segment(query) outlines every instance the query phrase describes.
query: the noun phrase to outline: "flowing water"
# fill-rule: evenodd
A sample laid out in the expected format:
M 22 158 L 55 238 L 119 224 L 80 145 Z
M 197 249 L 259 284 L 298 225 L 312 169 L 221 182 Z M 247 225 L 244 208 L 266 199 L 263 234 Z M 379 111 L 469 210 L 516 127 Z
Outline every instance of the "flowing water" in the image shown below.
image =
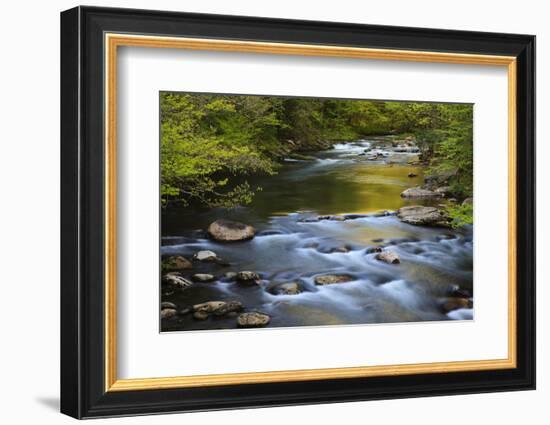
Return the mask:
M 405 200 L 399 196 L 404 189 L 423 184 L 423 171 L 421 167 L 409 165 L 408 161 L 416 156 L 414 152 L 397 152 L 391 145 L 391 138 L 379 138 L 335 145 L 333 149 L 315 153 L 315 159 L 307 161 L 286 160 L 277 175 L 254 180 L 262 188 L 249 206 L 230 210 L 169 207 L 162 214 L 162 255 L 182 255 L 190 258 L 197 250 L 213 250 L 226 264 L 193 262 L 193 270 L 183 274 L 213 273 L 218 279 L 211 283 L 197 283 L 182 291 L 163 292 L 162 300 L 173 302 L 181 309 L 212 300 L 240 300 L 247 311 L 260 311 L 271 316 L 270 327 L 356 324 L 466 319 L 473 318 L 473 309 L 461 309 L 444 313 L 441 306 L 457 288 L 473 293 L 472 282 L 473 260 L 471 228 L 457 232 L 448 229 L 414 226 L 403 223 L 394 215 L 378 216 L 372 213 L 382 210 L 393 211 L 405 205 L 424 205 L 441 201 Z M 258 231 L 257 236 L 249 241 L 225 244 L 208 239 L 203 232 L 209 224 L 220 217 L 253 225 Z M 235 317 L 210 318 L 201 322 L 189 314 L 161 322 L 163 331 L 202 329 L 235 329 Z M 246 287 L 223 277 L 225 272 L 249 270 L 259 273 L 262 279 L 259 285 Z M 366 251 L 373 246 L 389 247 L 399 255 L 401 264 L 385 264 Z M 319 274 L 349 274 L 355 279 L 349 283 L 321 286 L 314 285 L 314 277 Z M 296 295 L 273 295 L 273 288 L 284 282 L 298 282 L 303 292 Z M 314 221 L 318 215 L 346 215 L 353 214 L 353 219 L 342 221 L 330 220 Z M 364 149 L 380 153 L 376 160 L 368 160 Z M 416 177 L 407 177 L 412 172 Z

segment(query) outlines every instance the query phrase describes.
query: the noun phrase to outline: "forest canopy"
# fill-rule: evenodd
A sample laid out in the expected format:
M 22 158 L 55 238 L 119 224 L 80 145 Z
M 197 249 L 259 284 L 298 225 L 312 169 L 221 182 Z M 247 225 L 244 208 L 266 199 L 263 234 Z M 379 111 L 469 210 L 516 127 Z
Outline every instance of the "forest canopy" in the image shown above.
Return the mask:
M 450 182 L 452 194 L 460 199 L 471 197 L 473 189 L 473 105 L 434 103 L 262 96 L 190 94 L 162 92 L 160 96 L 161 126 L 161 197 L 163 205 L 172 202 L 196 202 L 212 207 L 231 207 L 250 203 L 256 191 L 262 188 L 252 186 L 250 176 L 276 174 L 283 157 L 300 158 L 309 151 L 328 149 L 336 142 L 356 140 L 370 136 L 394 134 L 414 136 L 421 151 L 421 158 L 431 173 L 453 172 Z

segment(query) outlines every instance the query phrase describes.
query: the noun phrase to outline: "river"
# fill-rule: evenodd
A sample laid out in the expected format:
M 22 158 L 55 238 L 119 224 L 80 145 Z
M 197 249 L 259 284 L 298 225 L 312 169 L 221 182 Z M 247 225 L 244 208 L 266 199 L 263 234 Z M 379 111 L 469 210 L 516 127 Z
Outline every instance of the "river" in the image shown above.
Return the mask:
M 162 300 L 174 303 L 180 310 L 198 303 L 215 300 L 240 300 L 247 311 L 259 311 L 271 316 L 270 327 L 410 322 L 473 319 L 473 309 L 462 308 L 447 312 L 441 307 L 456 289 L 473 294 L 473 256 L 472 227 L 461 231 L 404 224 L 395 215 L 377 216 L 372 214 L 383 210 L 394 211 L 406 205 L 426 205 L 443 202 L 430 200 L 407 200 L 400 197 L 402 190 L 423 184 L 423 167 L 408 163 L 417 155 L 413 152 L 397 152 L 390 136 L 337 144 L 332 149 L 314 153 L 311 160 L 286 160 L 277 175 L 254 180 L 254 184 L 262 187 L 249 206 L 229 210 L 169 207 L 162 211 L 162 255 L 182 255 L 189 258 L 198 250 L 213 250 L 226 264 L 193 262 L 193 270 L 182 274 L 211 273 L 217 277 L 215 282 L 199 283 L 180 291 L 163 291 Z M 243 242 L 224 244 L 208 239 L 203 232 L 209 224 L 220 217 L 253 225 L 259 231 L 254 239 Z M 191 313 L 162 321 L 162 331 L 236 329 L 235 317 L 212 317 L 207 320 L 196 320 Z M 246 288 L 222 276 L 226 273 L 250 270 L 259 273 L 262 279 L 261 284 Z M 348 283 L 322 286 L 314 285 L 314 275 L 346 272 L 355 279 Z M 374 246 L 389 247 L 400 256 L 401 264 L 385 264 L 366 251 Z M 302 292 L 296 295 L 275 295 L 272 290 L 277 283 L 298 282 Z M 320 215 L 350 215 L 360 215 L 345 221 L 314 219 Z

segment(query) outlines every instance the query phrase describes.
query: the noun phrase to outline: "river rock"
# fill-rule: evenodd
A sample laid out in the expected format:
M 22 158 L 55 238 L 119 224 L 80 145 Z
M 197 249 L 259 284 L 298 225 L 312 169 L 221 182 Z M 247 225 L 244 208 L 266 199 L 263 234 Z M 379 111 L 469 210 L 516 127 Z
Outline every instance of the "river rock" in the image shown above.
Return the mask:
M 235 280 L 237 275 L 237 273 L 235 272 L 226 272 L 224 275 L 225 278 L 229 280 Z
M 420 199 L 433 198 L 439 198 L 443 196 L 441 194 L 430 190 L 419 187 L 414 187 L 407 189 L 401 193 L 401 197 L 406 198 Z
M 168 302 L 161 302 L 161 309 L 176 309 L 177 307 L 174 303 Z
M 177 310 L 171 308 L 161 309 L 160 315 L 161 319 L 169 319 L 174 318 L 177 314 Z
M 378 211 L 370 215 L 373 217 L 377 217 L 377 218 L 381 217 L 385 217 L 388 216 L 393 215 L 392 211 L 386 210 L 380 210 L 382 211 Z
M 449 290 L 448 293 L 450 297 L 459 298 L 464 298 L 468 299 L 472 297 L 472 295 L 470 291 L 466 289 L 462 288 L 458 285 L 452 285 Z
M 463 206 L 468 205 L 473 205 L 473 198 L 471 197 L 467 197 L 469 198 L 464 199 L 462 203 Z
M 382 247 L 376 246 L 372 247 L 370 247 L 366 249 L 365 253 L 368 254 L 379 253 L 383 251 Z
M 289 283 L 284 283 L 279 285 L 274 288 L 273 288 L 272 292 L 276 295 L 296 295 L 301 293 L 302 292 L 298 283 L 294 282 L 287 282 Z
M 193 313 L 193 318 L 197 320 L 204 320 L 208 319 L 209 315 L 207 312 L 202 311 L 198 311 Z
M 314 279 L 315 284 L 320 286 L 332 284 L 337 284 L 349 282 L 355 280 L 352 276 L 345 274 L 331 274 L 327 275 L 316 276 Z
M 329 249 L 328 253 L 348 253 L 352 250 L 348 247 L 346 246 L 339 246 L 341 247 L 337 247 L 331 248 Z
M 256 235 L 256 230 L 252 226 L 241 223 L 223 219 L 220 219 L 210 224 L 208 228 L 208 233 L 211 238 L 217 241 L 224 242 L 242 241 L 251 239 Z
M 185 278 L 179 273 L 175 272 L 171 272 L 166 274 L 162 277 L 162 284 L 169 285 L 173 287 L 183 289 L 188 287 L 192 285 L 193 283 Z
M 403 222 L 414 225 L 439 226 L 444 227 L 448 227 L 448 219 L 444 212 L 435 207 L 417 206 L 408 206 L 400 208 L 397 215 Z
M 464 298 L 460 298 L 450 298 L 443 302 L 441 305 L 443 312 L 447 313 L 451 311 L 464 308 L 465 309 L 469 309 L 473 307 L 473 304 L 471 300 Z
M 270 322 L 271 318 L 267 314 L 256 312 L 246 312 L 248 313 L 243 313 L 239 315 L 237 319 L 237 323 L 239 327 L 247 328 L 260 327 L 266 326 Z
M 211 314 L 215 316 L 223 316 L 229 313 L 242 311 L 243 307 L 242 303 L 240 301 L 233 300 L 229 301 L 211 301 L 199 304 L 194 305 L 192 309 L 195 313 L 201 313 L 201 315 L 207 314 L 207 316 Z
M 257 284 L 261 279 L 261 278 L 258 273 L 251 271 L 241 271 L 236 274 L 236 279 L 239 283 L 252 284 Z
M 198 273 L 191 276 L 194 281 L 203 282 L 211 282 L 215 280 L 215 276 L 211 274 L 203 273 Z
M 418 177 L 417 176 L 417 174 L 416 174 L 412 172 L 411 172 L 406 175 L 410 178 Z
M 384 262 L 388 264 L 399 264 L 400 262 L 399 256 L 394 252 L 392 251 L 384 251 L 379 253 L 378 253 L 375 258 L 380 261 Z
M 172 256 L 174 257 L 169 257 L 163 260 L 162 265 L 163 269 L 168 270 L 183 270 L 192 268 L 192 264 L 189 260 L 182 256 Z
M 200 251 L 199 251 L 193 255 L 193 259 L 203 262 L 215 262 L 219 260 L 216 253 L 210 250 L 202 250 Z

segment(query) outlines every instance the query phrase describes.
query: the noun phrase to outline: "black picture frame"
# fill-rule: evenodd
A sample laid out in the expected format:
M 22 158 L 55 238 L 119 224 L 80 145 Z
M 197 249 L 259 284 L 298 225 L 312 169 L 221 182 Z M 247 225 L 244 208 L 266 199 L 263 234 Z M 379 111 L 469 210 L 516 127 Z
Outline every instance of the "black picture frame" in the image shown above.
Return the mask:
M 504 34 L 321 22 L 91 7 L 77 7 L 61 13 L 61 366 L 61 412 L 79 418 L 306 404 L 535 389 L 535 37 L 530 35 Z M 103 138 L 104 134 L 104 32 L 290 43 L 511 56 L 517 57 L 517 352 L 517 368 L 511 369 L 308 381 L 112 392 L 105 392 L 104 291 L 104 175 L 105 171 Z

